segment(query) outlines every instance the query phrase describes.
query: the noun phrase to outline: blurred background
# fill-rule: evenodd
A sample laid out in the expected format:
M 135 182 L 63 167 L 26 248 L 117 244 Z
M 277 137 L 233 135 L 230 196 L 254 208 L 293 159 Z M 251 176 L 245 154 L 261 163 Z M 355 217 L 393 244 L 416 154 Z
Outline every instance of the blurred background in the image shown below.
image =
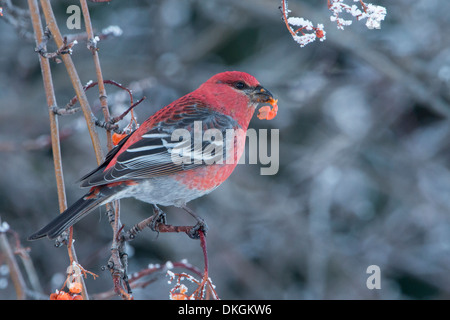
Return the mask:
M 230 70 L 244 71 L 253 75 L 280 100 L 278 116 L 271 121 L 252 120 L 250 127 L 257 129 L 279 129 L 279 172 L 275 175 L 260 175 L 261 164 L 241 164 L 226 182 L 211 194 L 190 203 L 190 207 L 207 220 L 210 275 L 221 299 L 450 299 L 450 178 L 449 161 L 450 69 L 449 2 L 434 0 L 373 0 L 374 4 L 386 6 L 388 13 L 379 30 L 368 30 L 363 22 L 355 21 L 341 32 L 331 20 L 326 1 L 290 0 L 291 14 L 323 24 L 327 33 L 325 42 L 317 41 L 302 48 L 292 39 L 281 18 L 278 0 L 198 0 L 130 1 L 126 3 L 114 0 L 108 4 L 89 3 L 92 22 L 97 34 L 110 25 L 120 26 L 123 35 L 98 42 L 103 78 L 114 80 L 132 89 L 136 100 L 144 96 L 148 98 L 134 110 L 140 123 L 160 108 L 195 88 L 215 73 Z M 51 148 L 49 144 L 49 119 L 42 79 L 29 19 L 19 14 L 9 21 L 3 0 L 4 14 L 0 19 L 0 215 L 20 237 L 23 246 L 28 247 L 44 293 L 48 294 L 62 287 L 68 262 L 67 249 L 54 247 L 50 240 L 27 242 L 26 237 L 59 214 Z M 112 233 L 103 207 L 78 223 L 74 229 L 78 258 L 83 267 L 99 275 L 98 280 L 86 279 L 90 296 L 112 289 L 111 273 L 100 268 L 107 263 Z M 145 229 L 128 247 L 130 273 L 144 269 L 150 264 L 186 259 L 195 266 L 204 268 L 200 243 L 182 234 L 158 234 Z M 69 205 L 85 193 L 76 181 L 97 165 L 82 113 L 59 118 L 66 190 Z M 62 107 L 75 95 L 64 65 L 51 62 L 58 105 Z M 83 83 L 96 79 L 91 54 L 83 41 L 73 48 L 73 60 Z M 121 200 L 122 222 L 129 227 L 152 214 L 151 206 L 133 199 Z M 157 273 L 153 284 L 133 292 L 136 299 L 167 299 L 171 288 L 164 273 Z M 107 85 L 108 101 L 113 115 L 119 115 L 129 104 L 127 93 Z M 4 258 L 0 258 L 0 299 L 16 299 Z M 84 31 L 66 29 L 66 8 L 77 1 L 53 1 L 53 7 L 62 33 L 68 35 Z M 195 222 L 181 210 L 165 207 L 170 224 L 189 225 Z M 369 265 L 378 265 L 381 272 L 381 289 L 369 290 L 366 285 Z M 87 92 L 95 115 L 100 118 L 98 91 L 96 87 Z M 26 1 L 11 1 L 20 8 L 27 9 Z M 106 133 L 98 129 L 103 142 Z

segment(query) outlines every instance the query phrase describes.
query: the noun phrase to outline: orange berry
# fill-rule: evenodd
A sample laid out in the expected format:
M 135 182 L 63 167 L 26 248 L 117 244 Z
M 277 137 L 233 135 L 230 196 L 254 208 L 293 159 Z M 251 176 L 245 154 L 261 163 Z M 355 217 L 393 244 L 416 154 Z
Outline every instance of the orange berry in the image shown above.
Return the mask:
M 115 145 L 117 145 L 123 138 L 127 136 L 127 134 L 120 134 L 114 133 L 112 137 L 113 143 Z
M 181 293 L 171 293 L 170 296 L 171 300 L 189 300 L 189 296 L 185 295 L 187 294 Z
M 71 295 L 70 297 L 69 293 L 65 292 L 60 292 L 57 298 L 57 300 L 71 300 Z
M 264 106 L 260 108 L 257 117 L 262 120 L 264 119 L 268 120 L 272 120 L 277 114 L 278 108 L 277 101 L 279 100 L 273 99 L 267 102 L 273 107 L 272 110 L 270 106 Z
M 58 293 L 54 293 L 50 294 L 50 300 L 57 300 L 58 297 Z
M 316 32 L 317 39 L 318 37 L 319 39 L 324 37 L 324 33 L 323 30 L 319 29 L 317 29 Z
M 77 294 L 81 292 L 82 290 L 82 284 L 78 282 L 74 282 L 69 285 L 69 290 L 71 293 L 75 293 Z

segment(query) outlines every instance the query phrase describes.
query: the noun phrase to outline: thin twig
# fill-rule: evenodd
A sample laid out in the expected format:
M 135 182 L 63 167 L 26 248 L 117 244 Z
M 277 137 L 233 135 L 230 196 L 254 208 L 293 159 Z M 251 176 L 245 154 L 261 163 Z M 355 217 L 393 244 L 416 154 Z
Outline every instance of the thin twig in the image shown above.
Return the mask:
M 129 300 L 133 298 L 131 294 L 131 288 L 129 287 L 127 273 L 127 256 L 125 250 L 125 242 L 121 240 L 122 236 L 123 227 L 120 221 L 119 216 L 120 208 L 119 210 L 120 203 L 116 200 L 113 209 L 107 210 L 111 225 L 114 232 L 113 240 L 111 246 L 111 255 L 107 266 L 103 269 L 109 269 L 113 279 L 114 291 L 125 300 Z M 124 285 L 127 287 L 125 291 Z
M 15 288 L 18 301 L 19 300 L 24 300 L 26 297 L 26 284 L 17 262 L 14 254 L 12 250 L 5 232 L 0 232 L 0 252 L 2 256 L 7 262 L 9 268 L 10 276 Z M 2 223 L 0 217 L 0 225 Z
M 156 214 L 149 217 L 134 225 L 131 229 L 124 233 L 120 237 L 120 241 L 130 241 L 135 239 L 138 233 L 139 233 L 143 230 L 148 227 L 154 226 L 157 232 L 166 233 L 178 233 L 182 232 L 190 236 L 193 230 L 197 226 L 179 226 L 171 225 L 163 223 L 154 223 L 154 219 L 158 216 Z
M 37 273 L 32 260 L 29 254 L 31 248 L 27 247 L 23 247 L 21 243 L 19 234 L 15 231 L 10 228 L 8 231 L 15 239 L 15 243 L 14 254 L 20 257 L 26 273 L 28 279 L 31 286 L 31 290 L 35 295 L 42 295 L 43 291 L 40 283 L 38 274 Z M 27 294 L 30 292 L 28 289 Z
M 59 139 L 59 128 L 57 119 L 52 109 L 57 105 L 53 85 L 49 60 L 40 55 L 39 57 L 42 74 L 49 112 L 52 147 L 57 188 L 60 213 L 67 209 L 67 203 L 64 184 L 62 163 L 61 156 L 61 151 Z M 44 35 L 42 27 L 37 0 L 28 0 L 28 4 L 30 9 L 30 13 L 35 36 L 37 46 Z M 74 247 L 70 240 L 70 244 L 68 247 L 68 252 L 71 264 L 73 261 L 77 262 L 76 252 Z M 46 3 L 47 7 L 43 6 L 48 22 L 52 15 L 50 3 Z M 85 284 L 83 283 L 82 295 L 85 300 L 87 300 L 88 296 Z M 57 27 L 53 16 L 53 27 Z
M 283 20 L 285 23 L 286 27 L 293 37 L 294 36 L 298 35 L 293 31 L 288 22 L 288 17 L 287 19 L 288 12 L 287 5 L 288 7 L 287 0 L 282 0 L 282 6 L 280 7 L 281 13 L 282 11 Z
M 80 2 L 85 23 L 86 32 L 88 36 L 88 48 L 90 48 L 92 53 L 95 67 L 97 80 L 99 89 L 99 98 L 103 113 L 105 122 L 108 122 L 110 117 L 107 98 L 106 90 L 104 85 L 103 76 L 100 63 L 99 57 L 98 50 L 96 46 L 96 41 L 94 41 L 94 35 L 89 12 L 88 6 L 86 0 L 80 0 Z M 112 135 L 110 131 L 107 131 L 106 135 L 107 137 L 107 145 L 109 151 L 114 147 L 112 139 Z
M 123 131 L 118 128 L 115 124 L 123 119 L 128 113 L 132 112 L 134 108 L 147 98 L 145 96 L 138 100 L 137 102 L 133 103 L 133 97 L 132 93 L 130 89 L 120 84 L 113 80 L 103 80 L 103 84 L 108 84 L 113 85 L 128 92 L 130 98 L 130 102 L 131 106 L 125 111 L 120 115 L 112 118 L 108 121 L 101 121 L 95 118 L 95 125 L 102 128 L 106 129 L 108 131 L 113 131 L 122 135 Z M 77 96 L 74 96 L 66 105 L 64 108 L 53 108 L 53 112 L 58 115 L 70 115 L 75 113 L 81 110 L 80 108 L 74 108 L 74 106 L 78 100 Z M 86 91 L 91 88 L 99 84 L 100 83 L 91 81 L 84 86 L 83 85 L 83 90 Z M 132 123 L 133 121 L 136 126 L 137 124 L 132 113 Z
M 58 63 L 62 62 L 61 61 L 58 57 L 65 54 L 71 54 L 72 52 L 72 47 L 77 43 L 76 41 L 68 42 L 67 37 L 63 37 L 63 45 L 54 52 L 47 52 L 47 48 L 46 46 L 48 42 L 51 38 L 51 32 L 46 27 L 46 29 L 43 36 L 41 41 L 37 46 L 35 50 L 37 52 L 43 57 L 48 59 L 52 59 Z
M 109 211 L 114 208 L 115 215 L 115 223 L 112 224 L 113 234 L 114 235 L 111 247 L 112 261 L 112 267 L 110 269 L 114 284 L 115 291 L 125 299 L 130 299 L 131 290 L 128 285 L 127 278 L 127 255 L 124 251 L 124 246 L 116 241 L 116 236 L 119 232 L 120 224 L 120 209 L 119 202 L 116 200 L 116 205 L 113 207 L 110 203 L 106 204 L 106 210 Z M 96 73 L 99 90 L 99 98 L 105 121 L 105 123 L 109 123 L 110 119 L 106 90 L 104 84 L 103 75 L 101 69 L 98 51 L 94 37 L 88 6 L 86 0 L 80 0 L 85 24 L 86 32 L 88 36 L 88 49 L 92 52 Z M 113 143 L 111 130 L 106 130 L 108 151 L 114 147 Z M 127 287 L 127 292 L 124 291 L 120 282 L 123 281 Z
M 100 164 L 103 160 L 103 153 L 98 135 L 96 131 L 95 123 L 90 106 L 79 77 L 72 60 L 71 56 L 66 54 L 61 56 L 69 75 L 71 81 L 84 115 L 93 146 L 97 163 Z M 54 38 L 57 47 L 62 47 L 64 41 L 57 24 L 51 5 L 50 0 L 41 0 L 41 4 L 48 27 Z
M 25 39 L 33 41 L 34 40 L 34 36 L 32 32 L 30 32 L 29 11 L 14 5 L 11 0 L 4 0 L 0 2 L 2 6 L 2 10 L 5 14 L 0 16 L 3 20 L 10 24 L 15 28 L 17 33 Z
M 119 27 L 115 26 L 110 26 L 100 30 L 102 31 L 95 36 L 95 40 L 105 40 L 112 37 L 116 37 L 120 36 L 122 31 Z M 64 36 L 68 38 L 68 42 L 78 41 L 79 42 L 84 41 L 88 41 L 89 38 L 87 33 L 85 32 L 81 32 L 83 33 L 73 34 L 68 34 Z M 95 47 L 95 42 L 94 45 Z
M 197 275 L 198 276 L 202 276 L 202 271 L 188 262 L 184 260 L 177 262 L 169 262 L 162 264 L 149 265 L 149 267 L 133 273 L 129 280 L 130 285 L 131 289 L 144 288 L 158 279 L 158 276 L 155 274 L 161 275 L 161 273 L 174 268 L 178 268 L 187 270 Z M 100 293 L 93 295 L 93 298 L 97 300 L 103 300 L 108 299 L 116 295 L 113 289 L 108 291 Z M 144 281 L 142 280 L 145 278 L 149 276 L 154 276 Z
M 135 103 L 134 103 L 124 112 L 120 115 L 116 117 L 113 117 L 109 122 L 113 124 L 116 123 L 120 121 L 131 111 L 144 100 L 147 98 L 145 96 L 143 97 Z

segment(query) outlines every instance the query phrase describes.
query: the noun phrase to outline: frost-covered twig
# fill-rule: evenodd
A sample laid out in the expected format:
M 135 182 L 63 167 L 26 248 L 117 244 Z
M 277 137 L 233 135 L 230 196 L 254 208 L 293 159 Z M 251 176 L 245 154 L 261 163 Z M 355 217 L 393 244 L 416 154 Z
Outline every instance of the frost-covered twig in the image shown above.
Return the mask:
M 113 85 L 123 90 L 127 91 L 130 98 L 130 107 L 118 116 L 112 117 L 107 117 L 110 119 L 107 121 L 101 121 L 95 118 L 95 125 L 102 128 L 106 129 L 108 131 L 113 131 L 118 134 L 129 133 L 134 129 L 138 129 L 139 125 L 134 115 L 133 110 L 139 104 L 147 98 L 145 96 L 140 99 L 136 102 L 134 102 L 132 91 L 128 88 L 117 82 L 113 80 L 103 80 L 103 84 L 108 84 Z M 66 105 L 65 107 L 54 107 L 53 110 L 54 113 L 60 115 L 70 115 L 77 112 L 82 109 L 74 107 L 78 100 L 78 96 L 74 96 Z M 126 126 L 124 130 L 120 130 L 118 125 L 116 123 L 122 120 L 129 113 L 131 113 L 131 118 L 130 123 Z M 99 84 L 99 82 L 90 81 L 85 85 L 83 86 L 83 90 L 86 91 L 90 89 Z M 114 135 L 113 138 L 114 141 Z
M 74 34 L 68 34 L 64 36 L 67 37 L 67 41 L 70 42 L 75 41 L 75 40 L 79 42 L 83 41 L 87 41 L 91 43 L 89 44 L 95 48 L 96 48 L 98 42 L 102 40 L 108 39 L 112 37 L 118 37 L 122 35 L 123 34 L 123 30 L 118 26 L 114 25 L 111 25 L 101 30 L 100 33 L 96 34 L 90 39 L 88 34 L 85 32 Z
M 201 280 L 197 279 L 191 275 L 186 273 L 175 273 L 170 270 L 167 271 L 167 275 L 169 276 L 169 284 L 175 280 L 176 282 L 174 287 L 170 290 L 170 294 L 169 296 L 171 300 L 204 300 L 208 298 L 218 300 L 219 298 L 212 282 L 208 275 L 208 258 L 206 246 L 206 239 L 205 235 L 203 231 L 199 230 L 200 242 L 204 257 L 204 270 L 203 275 Z M 184 284 L 180 283 L 184 280 L 187 280 L 195 284 L 197 287 L 191 295 L 187 295 L 188 288 Z
M 131 288 L 133 289 L 144 288 L 152 283 L 165 273 L 174 271 L 170 271 L 176 268 L 188 270 L 191 274 L 195 274 L 197 276 L 202 276 L 202 271 L 198 268 L 190 263 L 185 259 L 178 262 L 167 261 L 165 264 L 155 264 L 151 263 L 145 268 L 139 271 L 135 272 L 130 275 L 129 282 Z M 95 294 L 93 296 L 95 300 L 103 300 L 108 299 L 115 296 L 117 294 L 113 290 L 109 290 L 104 292 Z
M 289 17 L 288 0 L 282 0 L 282 4 L 280 7 L 283 17 L 285 23 L 288 30 L 292 36 L 295 41 L 302 47 L 314 41 L 318 38 L 323 42 L 326 38 L 326 33 L 323 24 L 318 24 L 317 27 L 314 27 L 312 22 L 303 18 L 297 17 Z
M 337 22 L 337 28 L 343 30 L 344 27 L 352 24 L 352 20 L 347 20 L 341 17 L 341 13 L 347 13 L 359 20 L 367 19 L 366 24 L 367 28 L 372 29 L 380 29 L 381 21 L 385 19 L 387 12 L 386 8 L 381 6 L 366 3 L 361 0 L 353 0 L 354 2 L 358 2 L 360 6 L 346 4 L 344 0 L 327 0 L 328 9 L 333 13 L 329 20 Z M 286 27 L 296 42 L 302 47 L 318 39 L 323 42 L 326 38 L 326 33 L 323 24 L 319 24 L 315 27 L 311 21 L 301 17 L 289 17 L 290 10 L 288 8 L 288 0 L 282 0 L 280 8 Z
M 50 29 L 46 28 L 40 43 L 36 47 L 35 51 L 45 58 L 52 59 L 58 63 L 61 63 L 61 60 L 57 57 L 64 54 L 72 54 L 72 50 L 73 46 L 77 44 L 78 40 L 68 41 L 67 37 L 63 37 L 63 44 L 57 51 L 53 52 L 47 52 L 46 47 L 48 42 L 51 38 L 51 34 Z
M 340 17 L 340 13 L 345 12 L 356 18 L 357 21 L 367 19 L 366 24 L 367 28 L 372 29 L 379 29 L 381 28 L 380 24 L 383 19 L 384 21 L 387 11 L 385 7 L 374 5 L 368 2 L 367 4 L 360 0 L 352 0 L 360 4 L 361 8 L 354 4 L 351 6 L 345 3 L 344 4 L 344 0 L 328 0 L 328 7 L 332 13 L 332 15 L 330 18 L 331 21 L 336 21 L 338 29 L 344 30 L 344 26 L 352 25 L 352 20 L 346 20 Z

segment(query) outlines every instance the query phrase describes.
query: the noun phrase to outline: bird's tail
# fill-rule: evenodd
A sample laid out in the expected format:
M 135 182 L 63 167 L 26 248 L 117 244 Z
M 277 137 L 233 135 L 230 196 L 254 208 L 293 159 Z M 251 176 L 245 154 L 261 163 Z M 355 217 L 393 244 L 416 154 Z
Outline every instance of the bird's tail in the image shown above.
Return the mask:
M 73 225 L 113 195 L 109 188 L 93 187 L 90 191 L 62 213 L 45 226 L 35 233 L 29 236 L 28 240 L 36 240 L 46 236 L 50 239 L 53 239 L 57 237 L 65 230 Z

